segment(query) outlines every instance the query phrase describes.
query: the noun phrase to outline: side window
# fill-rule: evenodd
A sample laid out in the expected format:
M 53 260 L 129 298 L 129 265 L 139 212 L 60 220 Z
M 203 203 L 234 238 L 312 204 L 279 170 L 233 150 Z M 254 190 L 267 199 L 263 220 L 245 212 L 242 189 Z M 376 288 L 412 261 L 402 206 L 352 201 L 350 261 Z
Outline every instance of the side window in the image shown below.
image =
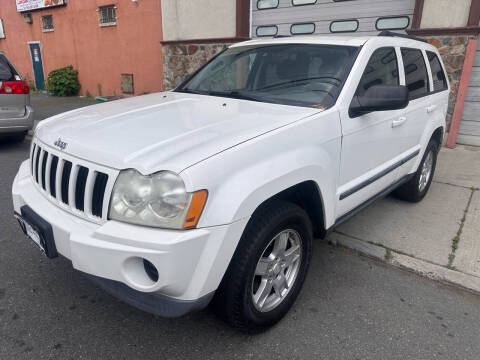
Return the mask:
M 402 48 L 401 51 L 404 65 L 406 85 L 409 90 L 409 99 L 413 100 L 426 95 L 429 93 L 429 88 L 428 75 L 426 66 L 422 51 L 417 49 Z
M 8 81 L 15 80 L 15 74 L 12 68 L 4 55 L 0 54 L 0 82 L 3 81 Z
M 432 75 L 434 91 L 438 91 L 447 90 L 448 86 L 445 73 L 444 72 L 439 59 L 435 53 L 427 51 L 427 57 L 428 57 Z
M 369 87 L 376 85 L 399 85 L 398 70 L 398 65 L 395 50 L 393 47 L 384 47 L 376 50 L 372 55 L 365 69 L 356 91 L 355 95 L 362 96 Z

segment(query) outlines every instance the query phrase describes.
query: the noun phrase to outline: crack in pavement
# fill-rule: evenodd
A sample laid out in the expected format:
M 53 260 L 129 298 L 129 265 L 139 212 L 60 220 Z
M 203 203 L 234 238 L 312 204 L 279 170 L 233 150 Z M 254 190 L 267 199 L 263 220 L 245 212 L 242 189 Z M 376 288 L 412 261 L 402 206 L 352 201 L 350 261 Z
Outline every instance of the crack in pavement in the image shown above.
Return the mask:
M 456 270 L 453 264 L 455 257 L 456 250 L 457 250 L 460 243 L 461 237 L 461 236 L 466 219 L 475 191 L 478 191 L 474 188 L 469 188 L 471 189 L 471 193 L 465 209 L 464 212 L 463 216 L 460 222 L 459 228 L 457 232 L 455 237 L 452 240 L 452 244 L 451 246 L 452 250 L 448 258 L 447 268 L 454 270 Z

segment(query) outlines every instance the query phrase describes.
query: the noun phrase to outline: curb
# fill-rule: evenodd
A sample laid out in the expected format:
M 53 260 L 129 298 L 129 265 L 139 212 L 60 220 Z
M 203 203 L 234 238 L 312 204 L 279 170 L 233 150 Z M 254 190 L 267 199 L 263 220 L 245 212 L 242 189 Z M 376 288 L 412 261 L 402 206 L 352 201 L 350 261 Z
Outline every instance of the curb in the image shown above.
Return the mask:
M 399 253 L 394 250 L 351 237 L 337 232 L 332 232 L 328 237 L 329 242 L 336 246 L 350 249 L 365 255 L 382 261 L 393 266 L 407 270 L 436 281 L 455 286 L 476 294 L 480 296 L 480 278 L 476 276 L 471 275 L 418 259 L 411 256 Z

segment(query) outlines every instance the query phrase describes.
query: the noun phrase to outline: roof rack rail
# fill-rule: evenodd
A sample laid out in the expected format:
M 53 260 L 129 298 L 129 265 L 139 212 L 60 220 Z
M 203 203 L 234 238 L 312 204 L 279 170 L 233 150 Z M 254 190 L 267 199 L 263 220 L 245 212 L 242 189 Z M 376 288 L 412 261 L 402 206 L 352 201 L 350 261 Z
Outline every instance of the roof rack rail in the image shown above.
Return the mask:
M 396 37 L 405 38 L 409 39 L 423 42 L 428 43 L 428 41 L 424 39 L 409 35 L 400 33 L 392 32 L 393 31 L 384 30 L 379 33 L 378 36 L 392 37 Z

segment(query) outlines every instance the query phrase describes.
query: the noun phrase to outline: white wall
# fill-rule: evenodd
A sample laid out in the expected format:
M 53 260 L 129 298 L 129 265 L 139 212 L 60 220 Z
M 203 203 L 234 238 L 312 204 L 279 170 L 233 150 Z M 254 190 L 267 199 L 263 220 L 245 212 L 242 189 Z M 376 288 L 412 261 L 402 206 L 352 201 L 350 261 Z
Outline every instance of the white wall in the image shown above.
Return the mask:
M 469 15 L 471 0 L 425 0 L 421 24 L 420 28 L 427 28 L 460 27 L 466 26 Z
M 236 33 L 236 0 L 162 0 L 162 15 L 163 41 L 188 40 L 197 39 L 224 38 L 235 37 Z

